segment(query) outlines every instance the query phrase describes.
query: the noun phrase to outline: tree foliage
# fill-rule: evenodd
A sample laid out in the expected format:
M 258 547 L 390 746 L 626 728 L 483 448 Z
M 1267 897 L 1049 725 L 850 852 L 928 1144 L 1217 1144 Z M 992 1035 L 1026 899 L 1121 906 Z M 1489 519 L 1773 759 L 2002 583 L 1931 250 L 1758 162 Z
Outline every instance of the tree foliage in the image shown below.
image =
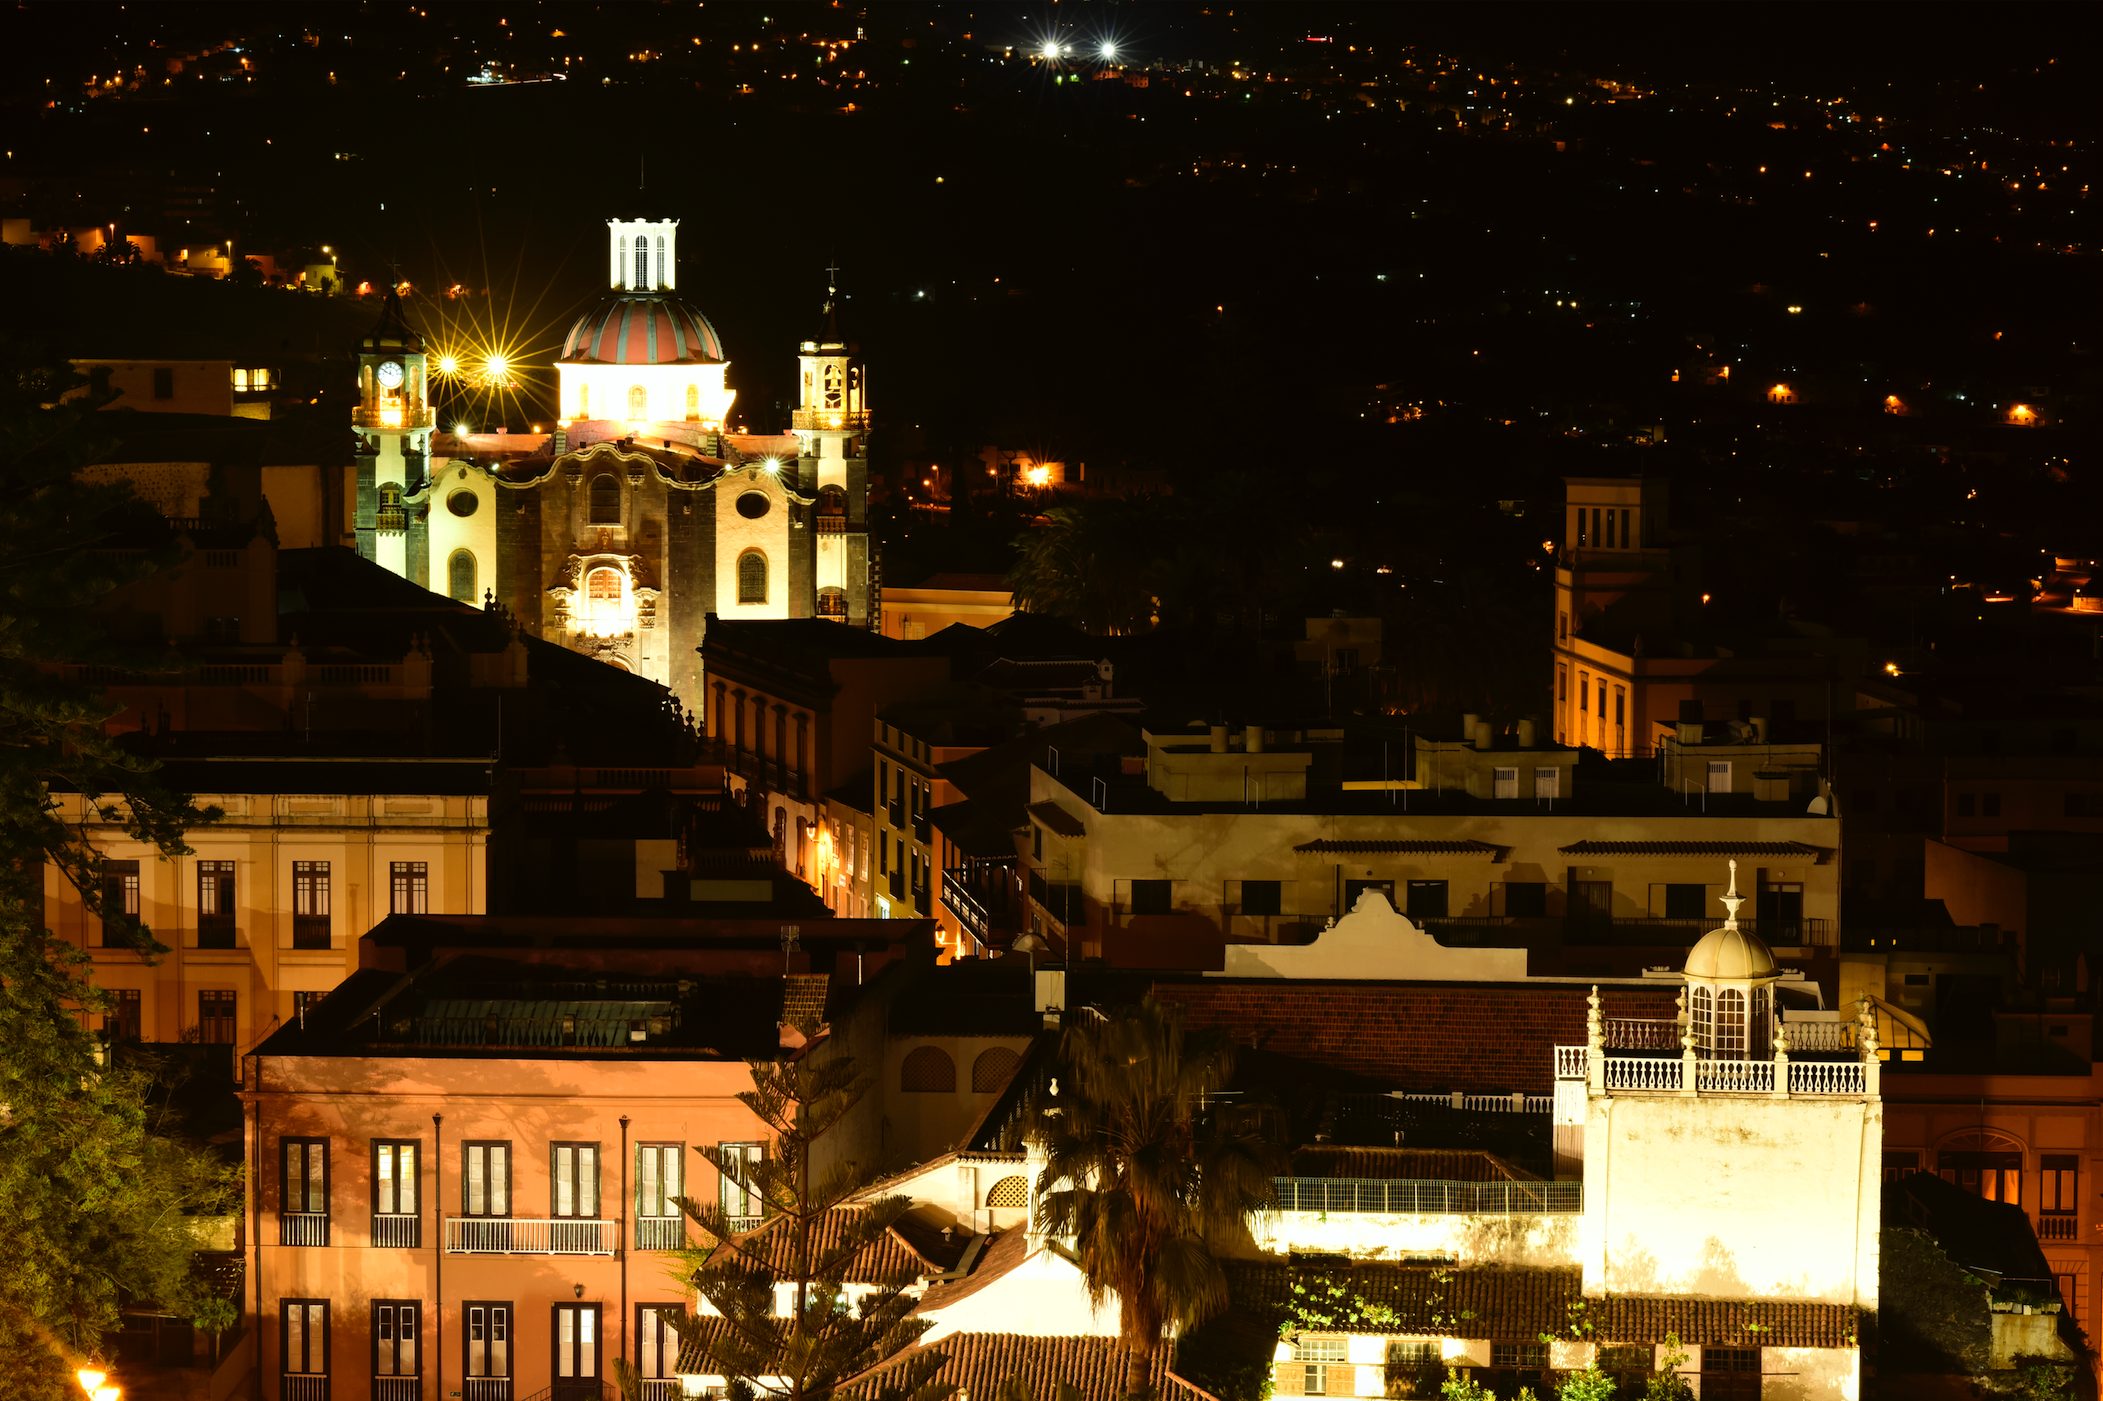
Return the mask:
M 678 1203 L 711 1243 L 681 1252 L 678 1270 L 716 1315 L 672 1320 L 683 1341 L 681 1369 L 722 1375 L 738 1400 L 823 1401 L 845 1383 L 909 1349 L 932 1324 L 906 1317 L 916 1301 L 902 1291 L 910 1276 L 885 1279 L 851 1306 L 845 1281 L 858 1253 L 881 1238 L 910 1206 L 904 1197 L 856 1201 L 876 1174 L 851 1160 L 814 1172 L 813 1159 L 817 1142 L 839 1125 L 871 1086 L 848 1055 L 829 1053 L 821 1046 L 795 1060 L 750 1062 L 754 1088 L 737 1096 L 766 1126 L 772 1142 L 756 1164 L 718 1147 L 698 1146 L 695 1151 L 728 1180 L 740 1182 L 761 1202 L 765 1222 L 756 1231 L 742 1231 L 719 1204 L 682 1196 Z M 883 1401 L 942 1401 L 955 1388 L 930 1380 L 946 1357 L 930 1350 L 892 1366 L 868 1389 Z
M 185 853 L 183 829 L 218 816 L 158 787 L 148 764 L 123 751 L 101 728 L 118 710 L 90 685 L 65 679 L 59 667 L 70 662 L 151 668 L 155 661 L 130 654 L 104 631 L 92 606 L 169 559 L 100 554 L 136 508 L 127 485 L 86 483 L 77 474 L 110 440 L 95 411 L 108 400 L 66 365 L 14 342 L 0 343 L 0 1107 L 0 1218 L 8 1221 L 9 1267 L 0 1288 L 0 1391 L 11 1396 L 64 1395 L 74 1384 L 63 1374 L 99 1350 L 127 1298 L 183 1313 L 217 1313 L 190 1273 L 197 1244 L 188 1217 L 223 1209 L 233 1179 L 214 1157 L 178 1140 L 149 1107 L 150 1067 L 104 1064 L 103 1048 L 82 1019 L 109 1009 L 87 952 L 48 931 L 43 920 L 46 870 L 71 883 L 116 941 L 153 960 L 166 951 L 143 929 L 105 908 L 94 856 L 83 833 L 64 821 L 51 790 L 78 792 L 93 813 L 170 856 Z
M 1168 1324 L 1192 1327 L 1228 1305 L 1227 1280 L 1214 1251 L 1244 1234 L 1252 1216 L 1275 1206 L 1274 1179 L 1282 1167 L 1275 1126 L 1265 1115 L 1224 1111 L 1214 1097 L 1232 1078 L 1235 1050 L 1223 1031 L 1185 1032 L 1182 1007 L 1148 998 L 1136 1007 L 1083 1012 L 1067 1026 L 1060 1044 L 1056 1075 L 1033 1115 L 1030 1138 L 1046 1155 L 1038 1186 L 1046 1232 L 1070 1239 L 1094 1305 L 1118 1304 L 1128 1395 L 1145 1392 L 1151 1358 Z

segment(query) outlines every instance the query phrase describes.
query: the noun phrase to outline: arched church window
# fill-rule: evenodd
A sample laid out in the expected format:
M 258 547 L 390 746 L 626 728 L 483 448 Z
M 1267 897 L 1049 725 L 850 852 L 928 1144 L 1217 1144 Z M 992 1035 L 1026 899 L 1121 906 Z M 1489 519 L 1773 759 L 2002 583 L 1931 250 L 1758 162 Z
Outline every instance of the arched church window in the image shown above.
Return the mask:
M 1746 1058 L 1747 1039 L 1746 1034 L 1747 1009 L 1744 992 L 1736 988 L 1726 988 L 1719 991 L 1717 997 L 1715 1027 L 1714 1054 L 1717 1059 L 1737 1060 Z
M 593 478 L 590 490 L 589 505 L 589 522 L 593 524 L 618 524 L 620 520 L 620 493 L 617 480 L 613 475 L 603 473 Z
M 823 368 L 824 396 L 823 406 L 829 410 L 841 409 L 843 402 L 843 385 L 840 366 L 836 363 L 827 363 Z
M 591 571 L 587 578 L 587 597 L 594 604 L 610 603 L 618 605 L 622 597 L 622 584 L 619 572 L 611 568 L 599 568 Z
M 767 562 L 763 553 L 756 549 L 747 551 L 738 559 L 738 603 L 743 604 L 765 604 L 767 600 Z
M 456 601 L 471 604 L 477 602 L 476 576 L 476 562 L 472 553 L 464 548 L 453 552 L 448 561 L 448 596 Z
M 686 388 L 685 395 L 685 403 L 686 415 L 689 420 L 695 420 L 699 418 L 700 406 L 700 392 L 697 384 L 690 383 Z
M 590 416 L 590 388 L 588 384 L 580 384 L 578 394 L 578 408 L 577 417 L 587 420 Z
M 816 609 L 818 617 L 845 621 L 848 616 L 848 599 L 844 590 L 836 587 L 827 587 L 819 590 L 816 599 Z
M 610 636 L 625 631 L 624 593 L 622 575 L 613 568 L 599 568 L 590 571 L 585 578 L 586 603 L 583 630 L 593 635 Z
M 656 240 L 656 276 L 654 285 L 661 288 L 666 285 L 665 239 L 660 235 Z
M 642 419 L 647 417 L 648 397 L 646 388 L 642 385 L 632 385 L 628 391 L 628 419 Z
M 638 289 L 646 289 L 650 286 L 649 279 L 648 257 L 649 252 L 646 238 L 638 238 L 635 247 L 635 284 Z
M 1701 1055 L 1705 1057 L 1711 1054 L 1713 1043 L 1713 1007 L 1711 990 L 1703 986 L 1696 986 L 1691 989 L 1688 1009 L 1695 1049 Z
M 817 515 L 829 517 L 845 517 L 847 503 L 845 491 L 837 486 L 826 486 L 819 491 L 817 505 Z

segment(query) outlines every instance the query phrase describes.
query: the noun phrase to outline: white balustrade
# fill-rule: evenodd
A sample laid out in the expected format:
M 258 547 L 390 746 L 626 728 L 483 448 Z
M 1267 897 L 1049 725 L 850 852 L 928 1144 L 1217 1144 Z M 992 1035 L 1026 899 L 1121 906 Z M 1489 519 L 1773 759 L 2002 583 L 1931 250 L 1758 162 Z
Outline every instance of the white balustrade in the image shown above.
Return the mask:
M 303 1373 L 295 1374 L 281 1374 L 279 1392 L 281 1401 L 329 1401 L 329 1378 L 324 1374 Z
M 1737 1093 L 1771 1093 L 1775 1085 L 1773 1060 L 1717 1060 L 1698 1061 L 1696 1087 L 1699 1091 Z
M 1567 1046 L 1559 1045 L 1554 1047 L 1555 1077 L 1560 1080 L 1585 1080 L 1588 1074 L 1589 1046 Z
M 288 1246 L 327 1246 L 329 1218 L 326 1213 L 296 1213 L 287 1212 L 279 1214 L 280 1244 Z
M 374 1213 L 371 1218 L 371 1245 L 377 1248 L 418 1248 L 420 1244 L 420 1232 L 421 1216 L 416 1214 Z
M 571 1255 L 610 1255 L 614 1253 L 615 1221 L 568 1218 L 544 1219 L 481 1217 L 447 1217 L 446 1222 L 445 1251 L 454 1254 Z
M 1782 1031 L 1786 1034 L 1791 1052 L 1834 1052 L 1854 1050 L 1857 1025 L 1852 1021 L 1799 1021 L 1789 1020 L 1782 1023 Z
M 1793 1061 L 1789 1063 L 1788 1090 L 1793 1094 L 1835 1094 L 1858 1095 L 1867 1094 L 1867 1078 L 1865 1066 L 1859 1061 L 1837 1062 Z
M 1605 1081 L 1607 1090 L 1678 1092 L 1682 1087 L 1684 1061 L 1677 1059 L 1606 1057 L 1605 1062 Z
M 684 1216 L 670 1217 L 638 1217 L 634 1224 L 634 1249 L 650 1251 L 678 1250 L 686 1245 Z
M 510 1377 L 469 1377 L 464 1380 L 464 1401 L 511 1401 L 512 1391 L 512 1382 Z

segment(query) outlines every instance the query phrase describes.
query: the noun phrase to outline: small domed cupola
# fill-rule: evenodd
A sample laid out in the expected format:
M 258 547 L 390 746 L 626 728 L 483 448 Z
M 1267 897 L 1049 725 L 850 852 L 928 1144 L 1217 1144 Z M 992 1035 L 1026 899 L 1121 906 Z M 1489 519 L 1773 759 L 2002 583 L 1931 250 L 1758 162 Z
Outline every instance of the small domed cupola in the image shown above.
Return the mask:
M 1738 928 L 1737 911 L 1744 901 L 1736 892 L 1736 862 L 1732 860 L 1730 886 L 1722 901 L 1727 911 L 1726 923 L 1704 936 L 1689 953 L 1684 969 L 1686 984 L 1687 1043 L 1699 1058 L 1714 1060 L 1762 1059 L 1773 1055 L 1774 987 L 1781 973 L 1770 949 L 1755 933 Z

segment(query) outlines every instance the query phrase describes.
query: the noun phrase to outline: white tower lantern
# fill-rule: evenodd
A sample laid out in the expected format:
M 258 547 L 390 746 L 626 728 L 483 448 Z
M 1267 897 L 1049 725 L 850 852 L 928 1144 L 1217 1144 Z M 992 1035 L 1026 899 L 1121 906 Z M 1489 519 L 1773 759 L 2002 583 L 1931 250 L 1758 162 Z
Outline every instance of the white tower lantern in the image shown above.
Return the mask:
M 1730 886 L 1723 900 L 1728 915 L 1723 925 L 1705 935 L 1690 952 L 1684 970 L 1687 987 L 1687 1041 L 1698 1058 L 1706 1060 L 1754 1060 L 1769 1057 L 1773 1052 L 1774 986 L 1781 973 L 1771 951 L 1756 933 L 1738 927 L 1737 913 L 1744 900 L 1736 892 L 1737 863 L 1732 860 Z

